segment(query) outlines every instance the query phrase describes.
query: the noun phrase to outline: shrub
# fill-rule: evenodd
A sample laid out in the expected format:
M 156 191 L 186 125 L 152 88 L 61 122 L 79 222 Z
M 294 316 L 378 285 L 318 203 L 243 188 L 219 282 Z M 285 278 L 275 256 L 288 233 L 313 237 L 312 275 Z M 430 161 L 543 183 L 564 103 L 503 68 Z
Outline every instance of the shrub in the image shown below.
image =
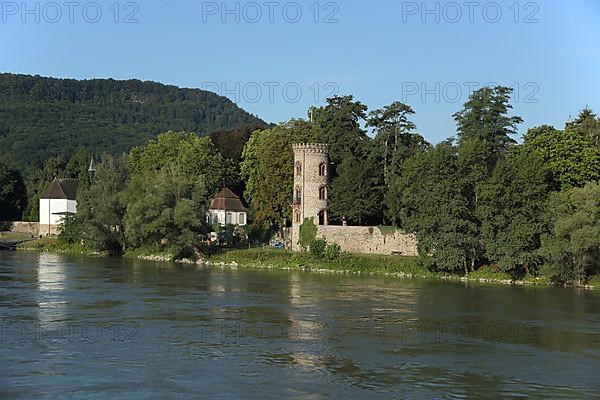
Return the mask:
M 246 233 L 249 243 L 267 243 L 272 235 L 272 232 L 268 229 L 264 228 L 261 224 L 250 224 L 243 227 Z
M 325 256 L 328 260 L 333 261 L 337 261 L 339 258 L 341 254 L 341 248 L 338 244 L 334 243 L 335 244 L 328 245 L 326 248 L 325 252 Z
M 299 232 L 299 242 L 298 244 L 305 248 L 311 245 L 312 242 L 316 239 L 317 231 L 317 227 L 312 219 L 306 218 L 303 223 L 300 227 Z
M 325 253 L 327 245 L 326 241 L 322 239 L 314 239 L 314 240 L 310 242 L 310 253 L 314 256 L 319 258 L 323 258 L 325 255 Z
M 59 231 L 58 238 L 61 243 L 66 244 L 71 244 L 78 243 L 81 239 L 81 234 L 80 223 L 78 219 L 74 216 L 66 216 L 63 220 L 59 227 Z

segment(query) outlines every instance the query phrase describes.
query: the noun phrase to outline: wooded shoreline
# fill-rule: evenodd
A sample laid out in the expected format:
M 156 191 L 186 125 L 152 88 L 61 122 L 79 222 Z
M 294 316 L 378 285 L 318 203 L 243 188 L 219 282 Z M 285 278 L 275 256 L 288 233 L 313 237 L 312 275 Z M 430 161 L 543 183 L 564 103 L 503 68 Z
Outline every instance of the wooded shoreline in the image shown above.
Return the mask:
M 196 260 L 185 259 L 174 261 L 171 254 L 146 254 L 139 252 L 127 253 L 122 257 L 160 263 L 192 265 L 231 269 L 250 269 L 272 271 L 300 272 L 339 275 L 374 276 L 405 279 L 433 279 L 449 281 L 520 286 L 564 287 L 595 290 L 600 289 L 600 276 L 596 275 L 584 285 L 558 285 L 551 282 L 548 278 L 527 276 L 520 278 L 516 278 L 490 267 L 486 267 L 465 275 L 429 271 L 420 264 L 417 257 L 409 257 L 378 255 L 345 254 L 335 261 L 315 258 L 308 253 L 302 253 L 266 248 L 254 248 L 252 249 L 226 250 L 214 255 Z M 18 251 L 37 251 L 93 257 L 108 257 L 107 254 L 89 251 L 84 248 L 61 246 L 56 243 L 49 246 L 45 245 L 41 246 L 32 246 L 25 243 L 18 247 Z

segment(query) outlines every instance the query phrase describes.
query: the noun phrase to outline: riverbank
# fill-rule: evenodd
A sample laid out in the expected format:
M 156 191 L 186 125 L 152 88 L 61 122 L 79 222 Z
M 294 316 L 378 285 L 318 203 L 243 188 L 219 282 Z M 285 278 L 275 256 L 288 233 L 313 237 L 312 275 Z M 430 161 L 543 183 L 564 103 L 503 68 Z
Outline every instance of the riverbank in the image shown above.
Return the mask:
M 315 257 L 307 253 L 296 253 L 283 250 L 268 249 L 229 250 L 212 256 L 205 263 L 212 266 L 222 267 L 245 268 L 339 274 L 370 275 L 403 278 L 418 278 L 500 284 L 507 285 L 552 286 L 550 280 L 544 277 L 526 277 L 518 280 L 503 272 L 494 270 L 490 267 L 481 268 L 464 276 L 430 271 L 420 264 L 417 257 L 406 257 L 379 255 L 344 254 L 337 260 L 329 260 Z M 600 287 L 600 277 L 596 276 L 585 288 L 590 289 Z
M 528 276 L 516 280 L 508 274 L 489 267 L 481 268 L 464 276 L 430 271 L 420 264 L 417 257 L 411 257 L 359 254 L 343 254 L 336 260 L 329 260 L 325 258 L 318 258 L 308 253 L 300 253 L 268 248 L 255 248 L 239 250 L 225 250 L 206 258 L 177 260 L 177 263 L 192 265 L 196 264 L 222 268 L 241 268 L 271 270 L 294 271 L 317 273 L 380 276 L 403 278 L 419 278 L 469 282 L 489 283 L 506 285 L 537 286 L 553 286 L 549 278 Z M 24 243 L 18 247 L 19 250 L 34 251 L 44 251 L 68 254 L 78 254 L 90 256 L 106 256 L 106 254 L 96 252 L 79 245 L 62 245 L 55 238 L 43 238 Z M 172 255 L 145 251 L 126 252 L 124 257 L 164 263 L 172 263 Z M 600 275 L 596 275 L 582 288 L 591 289 L 600 289 Z
M 17 246 L 17 250 L 26 251 L 40 251 L 69 254 L 78 254 L 90 256 L 105 256 L 109 254 L 100 253 L 80 245 L 81 244 L 73 244 L 67 245 L 59 242 L 56 238 L 50 237 L 45 237 L 36 239 L 25 242 Z

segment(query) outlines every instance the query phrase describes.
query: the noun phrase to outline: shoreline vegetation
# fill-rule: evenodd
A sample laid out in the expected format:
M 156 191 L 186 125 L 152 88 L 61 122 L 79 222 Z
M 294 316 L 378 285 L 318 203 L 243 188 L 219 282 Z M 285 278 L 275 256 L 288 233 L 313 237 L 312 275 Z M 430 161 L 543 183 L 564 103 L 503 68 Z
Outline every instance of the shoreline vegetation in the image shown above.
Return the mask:
M 228 132 L 234 140 L 217 140 L 194 131 L 167 131 L 125 153 L 101 154 L 92 158 L 89 148 L 49 159 L 24 180 L 13 166 L 0 164 L 0 210 L 4 216 L 35 221 L 39 218 L 39 200 L 55 177 L 79 179 L 76 214 L 63 217 L 59 229 L 59 243 L 78 253 L 138 256 L 153 254 L 169 259 L 197 259 L 221 250 L 206 247 L 209 243 L 238 248 L 289 240 L 289 222 L 299 229 L 299 244 L 311 254 L 232 252 L 213 256 L 214 262 L 229 258 L 238 264 L 267 265 L 281 269 L 346 271 L 354 273 L 403 274 L 514 282 L 549 282 L 556 285 L 581 287 L 597 282 L 600 275 L 600 118 L 588 106 L 559 129 L 546 124 L 528 129 L 519 144 L 514 138 L 523 119 L 512 114 L 512 87 L 496 86 L 477 89 L 454 115 L 456 134 L 437 144 L 428 143 L 417 131 L 412 106 L 396 101 L 380 109 L 371 109 L 351 95 L 329 97 L 325 105 L 309 108 L 310 119 L 296 119 L 256 130 L 249 128 Z M 340 243 L 317 237 L 317 214 L 325 210 L 329 225 L 383 227 L 414 233 L 420 257 L 411 261 L 342 255 Z M 244 198 L 249 212 L 245 227 L 230 225 L 226 217 L 214 226 L 206 218 L 213 195 L 225 186 Z M 296 159 L 292 146 L 304 143 L 327 145 L 328 163 L 323 171 Z M 295 185 L 295 175 L 309 170 L 328 179 L 317 189 Z M 294 212 L 292 205 L 305 205 L 319 196 L 319 209 L 301 216 Z M 51 247 L 57 245 L 31 242 L 26 247 Z
M 586 285 L 554 285 L 548 278 L 528 276 L 517 278 L 489 266 L 484 267 L 464 275 L 430 271 L 420 263 L 418 257 L 408 257 L 385 255 L 343 254 L 336 260 L 317 258 L 309 253 L 267 248 L 253 248 L 251 249 L 229 249 L 198 260 L 185 259 L 173 261 L 173 255 L 165 253 L 147 252 L 138 250 L 124 253 L 123 258 L 138 259 L 151 262 L 196 265 L 220 268 L 268 270 L 269 271 L 290 271 L 341 275 L 376 276 L 405 279 L 410 278 L 435 279 L 443 280 L 519 286 L 548 286 L 596 289 L 600 288 L 600 276 L 596 275 L 590 279 Z M 17 247 L 21 251 L 38 251 L 99 257 L 108 256 L 107 253 L 93 251 L 82 246 L 60 244 L 57 239 L 45 238 L 24 243 Z

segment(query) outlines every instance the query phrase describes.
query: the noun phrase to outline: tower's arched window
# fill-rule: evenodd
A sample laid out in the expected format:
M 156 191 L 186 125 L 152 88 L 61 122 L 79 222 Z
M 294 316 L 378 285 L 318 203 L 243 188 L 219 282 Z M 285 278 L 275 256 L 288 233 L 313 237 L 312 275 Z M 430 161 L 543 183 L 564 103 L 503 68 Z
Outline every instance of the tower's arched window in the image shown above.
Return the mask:
M 326 176 L 327 174 L 327 167 L 326 163 L 321 163 L 319 166 L 319 176 Z
M 295 192 L 295 202 L 296 204 L 300 204 L 302 195 L 302 191 L 300 187 L 296 187 Z
M 321 210 L 318 215 L 319 223 L 320 226 L 327 225 L 328 225 L 328 221 L 327 212 L 326 210 Z
M 297 176 L 301 176 L 302 174 L 302 164 L 301 162 L 297 162 L 296 165 L 296 174 Z
M 300 219 L 300 212 L 298 211 L 297 210 L 294 214 L 294 219 L 297 224 L 301 222 Z
M 325 186 L 321 186 L 319 190 L 319 200 L 327 200 L 327 187 Z

